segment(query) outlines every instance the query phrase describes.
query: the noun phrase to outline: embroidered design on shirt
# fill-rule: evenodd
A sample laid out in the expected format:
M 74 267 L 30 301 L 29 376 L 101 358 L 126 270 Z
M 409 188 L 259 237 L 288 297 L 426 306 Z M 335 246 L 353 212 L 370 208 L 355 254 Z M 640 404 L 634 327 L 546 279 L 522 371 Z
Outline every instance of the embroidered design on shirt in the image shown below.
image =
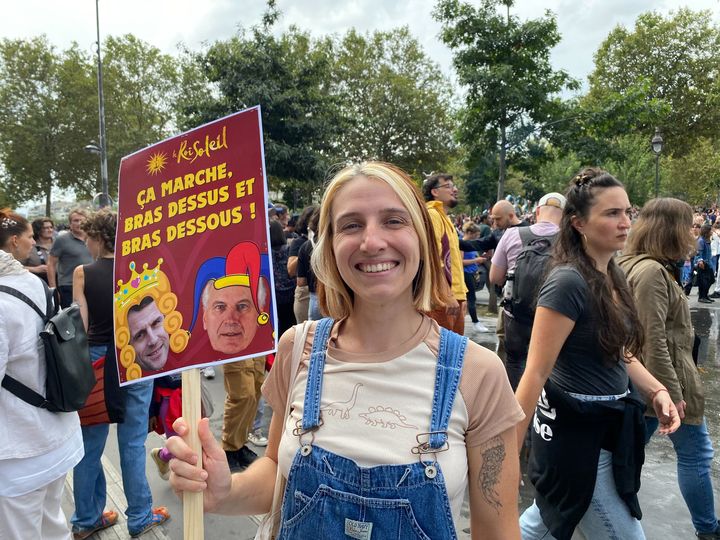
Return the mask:
M 346 518 L 345 521 L 345 535 L 358 540 L 370 540 L 372 532 L 373 522 L 364 522 L 353 520 Z
M 375 427 L 379 426 L 383 428 L 395 429 L 397 427 L 414 429 L 418 429 L 418 426 L 411 425 L 406 422 L 407 418 L 398 411 L 388 407 L 376 406 L 378 407 L 369 407 L 368 412 L 360 413 L 359 416 L 364 419 L 366 424 Z
M 346 420 L 350 418 L 350 410 L 354 408 L 359 390 L 363 385 L 362 383 L 357 383 L 354 388 L 351 397 L 345 401 L 335 401 L 321 408 L 321 410 L 329 415 L 334 416 L 339 413 L 341 418 Z

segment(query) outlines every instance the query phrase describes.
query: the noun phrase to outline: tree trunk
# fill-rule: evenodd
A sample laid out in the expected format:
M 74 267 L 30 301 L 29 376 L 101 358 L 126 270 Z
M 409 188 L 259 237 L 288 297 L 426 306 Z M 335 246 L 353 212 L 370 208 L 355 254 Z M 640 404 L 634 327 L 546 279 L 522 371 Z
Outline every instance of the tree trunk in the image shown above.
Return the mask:
M 506 126 L 501 124 L 500 131 L 501 137 L 499 159 L 499 175 L 497 195 L 497 201 L 498 201 L 504 198 L 504 193 L 506 173 Z
M 45 216 L 51 217 L 51 205 L 52 183 L 52 178 L 49 177 L 45 189 Z

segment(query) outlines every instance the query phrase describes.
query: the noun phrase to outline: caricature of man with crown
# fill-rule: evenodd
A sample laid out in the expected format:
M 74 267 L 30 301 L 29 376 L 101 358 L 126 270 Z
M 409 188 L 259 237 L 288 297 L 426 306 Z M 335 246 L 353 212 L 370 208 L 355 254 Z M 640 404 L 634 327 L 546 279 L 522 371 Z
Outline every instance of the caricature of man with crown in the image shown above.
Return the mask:
M 259 328 L 269 322 L 268 310 L 270 299 L 270 293 L 267 281 L 261 274 L 261 257 L 259 249 L 255 243 L 247 241 L 238 243 L 231 249 L 226 257 L 215 257 L 204 262 L 199 269 L 196 278 L 194 290 L 194 311 L 190 329 L 192 331 L 199 317 L 199 309 L 201 302 L 203 309 L 203 326 L 207 333 L 212 349 L 225 355 L 239 356 L 252 342 Z
M 125 283 L 120 279 L 114 296 L 115 306 L 115 332 L 116 344 L 120 350 L 119 361 L 126 371 L 126 380 L 132 380 L 143 376 L 143 372 L 162 370 L 166 364 L 169 351 L 177 353 L 182 352 L 187 346 L 189 339 L 189 333 L 182 329 L 182 315 L 177 309 L 177 296 L 171 292 L 170 283 L 165 273 L 159 269 L 163 261 L 160 257 L 155 268 L 149 269 L 147 262 L 143 266 L 143 272 L 137 273 L 135 262 L 130 262 L 131 278 Z

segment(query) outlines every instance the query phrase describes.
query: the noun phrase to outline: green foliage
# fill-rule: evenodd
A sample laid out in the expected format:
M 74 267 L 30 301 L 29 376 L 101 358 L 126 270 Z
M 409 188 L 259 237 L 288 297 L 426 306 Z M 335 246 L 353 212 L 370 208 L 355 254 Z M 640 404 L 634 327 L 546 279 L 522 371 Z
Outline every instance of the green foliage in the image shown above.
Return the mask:
M 76 69 L 83 64 L 82 57 L 74 47 L 62 54 L 57 53 L 43 36 L 28 41 L 4 39 L 0 44 L 0 156 L 4 169 L 2 189 L 9 201 L 16 205 L 34 198 L 45 197 L 47 214 L 50 210 L 52 186 L 64 188 L 88 181 L 94 168 L 79 152 L 88 141 L 85 121 L 88 96 L 85 91 L 87 85 Z
M 418 177 L 433 170 L 446 170 L 448 159 L 453 148 L 452 139 L 453 126 L 450 101 L 450 84 L 405 27 L 391 31 L 362 35 L 351 29 L 339 43 L 335 67 L 335 89 L 345 129 L 340 133 L 338 148 L 344 160 L 377 159 L 394 163 Z
M 651 138 L 655 124 L 661 127 L 666 144 L 666 152 L 679 156 L 689 152 L 699 137 L 716 137 L 720 120 L 720 86 L 718 82 L 718 67 L 720 63 L 720 30 L 712 22 L 711 11 L 694 11 L 684 8 L 665 17 L 657 12 L 647 12 L 639 16 L 632 31 L 620 26 L 616 27 L 605 40 L 595 55 L 595 69 L 590 78 L 591 89 L 588 98 L 602 107 L 622 100 L 634 93 L 631 100 L 635 105 L 636 116 L 628 115 L 623 132 L 634 132 Z M 656 109 L 656 115 L 646 115 L 647 109 Z
M 167 137 L 174 131 L 175 110 L 173 105 L 177 95 L 181 78 L 178 63 L 173 57 L 162 53 L 159 49 L 129 34 L 118 38 L 109 36 L 105 41 L 103 61 L 106 124 L 110 194 L 116 193 L 119 168 L 122 157 Z
M 482 0 L 477 8 L 470 4 L 459 0 L 439 0 L 434 11 L 434 17 L 442 23 L 441 39 L 454 51 L 454 63 L 460 83 L 467 87 L 466 108 L 461 119 L 460 140 L 470 148 L 472 158 L 482 162 L 484 152 L 489 148 L 496 148 L 500 155 L 498 197 L 502 197 L 505 172 L 506 131 L 512 127 L 516 129 L 528 123 L 543 124 L 557 118 L 558 104 L 551 97 L 566 88 L 576 88 L 577 84 L 564 72 L 551 69 L 549 52 L 560 40 L 555 19 L 548 11 L 543 18 L 523 22 L 509 13 L 513 0 Z M 506 9 L 506 15 L 501 14 L 497 9 L 503 5 Z
M 705 138 L 697 139 L 695 144 L 686 155 L 678 158 L 667 158 L 661 160 L 661 194 L 681 198 L 694 205 L 701 205 L 709 207 L 713 202 L 718 202 L 720 193 L 720 144 Z
M 75 44 L 63 52 L 57 52 L 44 37 L 28 40 L 3 40 L 0 44 L 0 157 L 5 170 L 1 186 L 14 205 L 41 197 L 46 199 L 46 211 L 49 215 L 52 188 L 72 189 L 78 198 L 88 198 L 99 191 L 98 156 L 86 153 L 83 148 L 93 140 L 99 142 L 97 82 L 97 66 L 94 55 L 84 52 Z M 173 103 L 181 79 L 176 61 L 155 48 L 129 35 L 119 38 L 108 37 L 103 48 L 103 64 L 109 179 L 111 196 L 116 193 L 120 159 L 131 152 L 167 137 L 175 127 Z
M 540 167 L 539 176 L 542 180 L 542 188 L 545 193 L 554 192 L 565 193 L 572 177 L 580 170 L 585 163 L 576 155 L 572 153 L 561 153 L 555 147 L 549 150 L 552 158 L 546 162 Z
M 229 40 L 216 42 L 203 54 L 197 56 L 203 75 L 215 91 L 211 93 L 201 91 L 191 95 L 185 94 L 179 121 L 181 128 L 188 128 L 255 105 L 261 105 L 267 172 L 276 188 L 296 180 L 315 183 L 319 187 L 329 166 L 335 159 L 335 144 L 340 128 L 336 98 L 331 94 L 332 42 L 328 39 L 314 40 L 307 34 L 294 27 L 276 38 L 269 29 L 276 19 L 271 12 L 266 18 L 264 26 L 252 28 L 250 32 L 243 31 Z

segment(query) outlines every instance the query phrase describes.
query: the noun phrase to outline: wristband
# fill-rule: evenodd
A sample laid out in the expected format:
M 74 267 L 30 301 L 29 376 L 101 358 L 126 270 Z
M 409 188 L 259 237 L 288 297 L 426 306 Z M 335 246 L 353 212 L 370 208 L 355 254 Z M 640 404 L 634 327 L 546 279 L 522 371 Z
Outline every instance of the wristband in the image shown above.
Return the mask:
M 661 388 L 653 392 L 650 396 L 650 401 L 653 401 L 657 394 L 664 391 L 665 392 L 667 392 L 669 396 L 669 391 L 664 387 Z

